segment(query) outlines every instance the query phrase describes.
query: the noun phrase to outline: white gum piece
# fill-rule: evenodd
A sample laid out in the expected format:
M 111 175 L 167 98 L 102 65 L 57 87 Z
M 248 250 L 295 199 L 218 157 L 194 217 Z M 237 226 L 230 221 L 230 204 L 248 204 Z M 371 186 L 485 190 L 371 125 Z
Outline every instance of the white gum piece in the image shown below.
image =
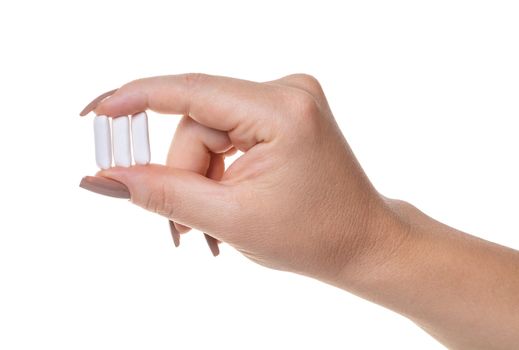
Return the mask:
M 114 162 L 116 166 L 128 167 L 131 166 L 132 161 L 131 154 L 130 131 L 129 126 L 129 118 L 126 116 L 121 116 L 119 117 L 112 118 L 112 139 Z
M 111 139 L 110 124 L 108 117 L 102 115 L 94 117 L 94 127 L 95 149 L 95 154 L 97 166 L 102 169 L 107 169 L 111 167 L 112 159 Z
M 151 156 L 149 139 L 148 122 L 147 114 L 144 112 L 139 112 L 141 113 L 134 114 L 131 119 L 132 142 L 133 144 L 133 154 L 135 163 L 141 165 L 145 165 L 150 163 Z

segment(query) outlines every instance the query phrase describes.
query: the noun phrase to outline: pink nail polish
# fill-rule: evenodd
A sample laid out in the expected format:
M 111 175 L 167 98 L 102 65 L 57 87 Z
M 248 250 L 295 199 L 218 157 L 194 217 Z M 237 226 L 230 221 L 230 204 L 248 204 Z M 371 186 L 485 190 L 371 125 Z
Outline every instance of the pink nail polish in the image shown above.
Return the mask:
M 81 181 L 79 186 L 85 189 L 99 194 L 108 196 L 118 198 L 130 199 L 131 196 L 127 186 L 117 181 L 110 179 L 97 176 L 98 177 L 90 176 L 85 176 Z
M 180 243 L 180 234 L 176 228 L 173 221 L 169 220 L 169 224 L 170 230 L 173 240 L 175 247 L 178 247 Z
M 204 236 L 210 249 L 212 253 L 215 257 L 219 255 L 220 252 L 217 240 L 211 236 L 210 236 L 205 233 L 204 232 Z
M 94 110 L 101 101 L 110 96 L 118 90 L 119 89 L 115 89 L 104 93 L 97 97 L 93 100 L 80 112 L 80 116 L 84 116 Z

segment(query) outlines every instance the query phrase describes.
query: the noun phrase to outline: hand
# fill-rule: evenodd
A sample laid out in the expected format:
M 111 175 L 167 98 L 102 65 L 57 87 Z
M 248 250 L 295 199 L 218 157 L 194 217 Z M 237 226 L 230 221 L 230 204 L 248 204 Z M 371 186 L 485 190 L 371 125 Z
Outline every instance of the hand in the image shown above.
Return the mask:
M 405 315 L 446 345 L 458 349 L 515 349 L 519 341 L 519 252 L 476 238 L 435 221 L 405 202 L 386 199 L 377 193 L 363 172 L 337 126 L 321 88 L 314 78 L 304 75 L 293 75 L 272 82 L 260 83 L 196 74 L 140 79 L 123 86 L 97 106 L 96 113 L 115 117 L 150 109 L 158 112 L 184 115 L 173 140 L 166 165 L 135 166 L 128 168 L 113 168 L 97 173 L 118 185 L 104 191 L 120 196 L 122 182 L 129 190 L 132 202 L 187 227 L 193 227 L 233 246 L 253 261 L 272 268 L 304 274 L 335 285 Z M 224 170 L 224 155 L 236 149 L 245 153 L 228 168 Z
M 197 74 L 140 79 L 126 84 L 97 106 L 95 113 L 116 117 L 150 109 L 157 112 L 183 115 L 171 145 L 166 165 L 135 166 L 128 168 L 117 167 L 102 171 L 97 174 L 120 182 L 128 187 L 133 203 L 183 225 L 200 230 L 234 247 L 250 259 L 265 266 L 300 273 L 333 283 L 335 278 L 356 263 L 378 261 L 372 255 L 384 246 L 384 250 L 396 245 L 399 240 L 385 235 L 393 230 L 385 229 L 395 223 L 384 200 L 374 189 L 360 167 L 336 124 L 320 85 L 314 78 L 306 75 L 291 75 L 275 81 L 261 83 Z M 228 169 L 224 169 L 224 156 L 236 149 L 245 152 Z

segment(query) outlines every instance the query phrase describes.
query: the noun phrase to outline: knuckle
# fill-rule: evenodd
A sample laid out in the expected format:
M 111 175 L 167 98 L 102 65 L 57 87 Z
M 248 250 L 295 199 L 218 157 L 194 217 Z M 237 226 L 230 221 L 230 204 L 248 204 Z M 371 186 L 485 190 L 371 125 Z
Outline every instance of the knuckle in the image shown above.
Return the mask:
M 306 118 L 304 119 L 312 118 L 312 119 L 318 116 L 320 112 L 320 108 L 318 102 L 313 96 L 306 92 L 300 91 L 302 92 L 293 93 L 290 99 L 290 102 L 293 113 L 299 118 Z
M 317 78 L 309 74 L 301 73 L 297 73 L 299 74 L 294 74 L 292 77 L 298 81 L 305 90 L 317 97 L 324 95 L 323 90 L 321 85 Z
M 146 209 L 169 218 L 173 217 L 174 213 L 173 207 L 169 199 L 171 198 L 170 191 L 165 184 L 162 184 L 149 193 L 145 206 Z
M 309 88 L 321 89 L 321 86 L 317 78 L 312 75 L 303 73 L 299 73 L 301 74 L 297 74 L 297 76 L 301 81 L 303 84 Z
M 198 85 L 200 82 L 210 77 L 206 74 L 200 73 L 186 73 L 181 76 L 183 81 L 184 82 L 186 86 L 191 87 Z
M 323 112 L 319 103 L 310 93 L 301 90 L 290 92 L 288 105 L 287 123 L 282 124 L 287 128 L 287 132 L 291 134 L 296 134 L 309 140 L 312 139 L 318 135 L 318 131 L 322 128 L 324 120 L 323 116 Z M 297 143 L 294 137 L 293 142 Z

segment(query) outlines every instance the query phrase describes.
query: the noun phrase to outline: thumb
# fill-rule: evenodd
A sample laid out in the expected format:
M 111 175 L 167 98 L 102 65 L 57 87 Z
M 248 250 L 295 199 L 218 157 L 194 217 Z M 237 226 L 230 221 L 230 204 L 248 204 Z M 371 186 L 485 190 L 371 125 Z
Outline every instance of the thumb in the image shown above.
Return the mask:
M 231 218 L 232 204 L 231 186 L 220 183 L 193 172 L 168 167 L 154 164 L 144 165 L 136 165 L 128 168 L 120 167 L 115 167 L 100 171 L 97 175 L 115 180 L 127 186 L 130 193 L 131 202 L 148 210 L 164 216 L 171 220 L 213 235 L 218 238 L 218 232 L 225 232 Z

